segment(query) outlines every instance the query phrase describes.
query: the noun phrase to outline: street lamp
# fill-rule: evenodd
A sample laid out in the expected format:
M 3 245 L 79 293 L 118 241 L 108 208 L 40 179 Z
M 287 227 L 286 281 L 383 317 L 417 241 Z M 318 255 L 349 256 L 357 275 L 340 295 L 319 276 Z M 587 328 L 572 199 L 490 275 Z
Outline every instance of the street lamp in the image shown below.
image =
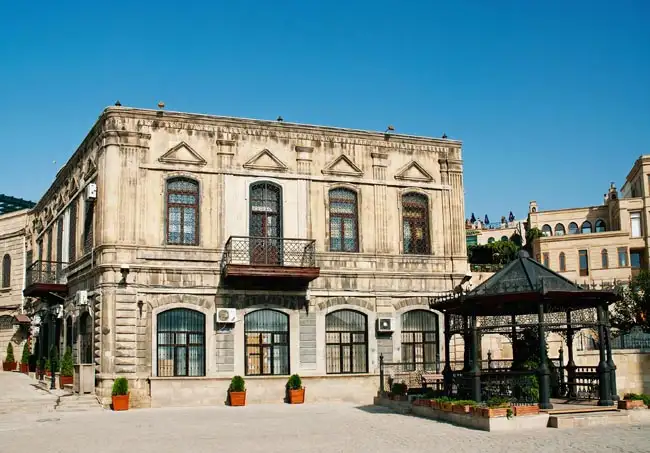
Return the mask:
M 48 351 L 50 360 L 50 367 L 51 377 L 50 390 L 54 390 L 56 388 L 55 369 L 55 359 L 56 350 L 54 346 L 56 340 L 55 338 L 56 322 L 57 316 L 55 311 L 51 309 L 50 313 L 51 317 L 50 332 L 50 350 Z

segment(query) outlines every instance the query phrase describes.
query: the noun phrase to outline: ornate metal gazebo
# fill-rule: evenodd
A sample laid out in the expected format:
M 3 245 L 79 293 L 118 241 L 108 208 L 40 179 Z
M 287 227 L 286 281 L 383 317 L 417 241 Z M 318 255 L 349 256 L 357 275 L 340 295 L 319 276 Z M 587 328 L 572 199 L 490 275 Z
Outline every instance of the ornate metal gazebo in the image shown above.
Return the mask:
M 496 395 L 524 402 L 538 400 L 541 409 L 551 409 L 551 382 L 546 337 L 547 332 L 557 332 L 566 339 L 568 358 L 566 366 L 560 361 L 559 368 L 568 375 L 562 392 L 569 398 L 575 397 L 578 384 L 591 374 L 598 390 L 598 405 L 611 406 L 616 398 L 616 369 L 612 357 L 608 305 L 617 299 L 617 295 L 610 291 L 584 289 L 532 259 L 526 251 L 520 251 L 517 258 L 486 281 L 469 292 L 459 292 L 431 299 L 429 307 L 444 314 L 445 344 L 444 388 L 447 393 L 470 398 L 476 401 L 484 401 Z M 512 366 L 482 369 L 479 353 L 481 335 L 494 333 L 510 337 L 513 347 L 513 357 L 517 357 L 516 339 L 526 332 L 536 335 L 538 351 L 538 368 L 533 370 L 517 366 L 513 360 Z M 577 367 L 574 361 L 573 348 L 574 334 L 585 328 L 597 331 L 600 357 L 597 367 Z M 450 353 L 451 337 L 457 334 L 464 338 L 465 349 L 463 370 L 455 370 L 451 368 Z M 524 382 L 533 383 L 537 386 L 532 398 Z

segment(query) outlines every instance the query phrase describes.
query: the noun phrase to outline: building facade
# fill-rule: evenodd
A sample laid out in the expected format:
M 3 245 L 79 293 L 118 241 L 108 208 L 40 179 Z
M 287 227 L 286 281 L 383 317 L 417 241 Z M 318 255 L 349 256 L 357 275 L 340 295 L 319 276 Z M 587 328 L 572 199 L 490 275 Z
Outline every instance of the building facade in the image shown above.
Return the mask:
M 41 322 L 39 355 L 55 344 L 59 349 L 71 347 L 78 362 L 94 364 L 97 395 L 107 404 L 115 377 L 128 377 L 133 406 L 222 404 L 232 375 L 246 377 L 249 402 L 282 401 L 287 375 L 299 373 L 312 401 L 323 399 L 365 401 L 377 391 L 378 360 L 436 363 L 443 357 L 441 316 L 428 308 L 428 297 L 454 289 L 467 273 L 461 145 L 459 141 L 284 123 L 115 107 L 107 108 L 30 215 L 26 230 L 28 268 L 25 292 L 31 312 Z M 378 318 L 390 318 L 389 330 L 377 332 Z

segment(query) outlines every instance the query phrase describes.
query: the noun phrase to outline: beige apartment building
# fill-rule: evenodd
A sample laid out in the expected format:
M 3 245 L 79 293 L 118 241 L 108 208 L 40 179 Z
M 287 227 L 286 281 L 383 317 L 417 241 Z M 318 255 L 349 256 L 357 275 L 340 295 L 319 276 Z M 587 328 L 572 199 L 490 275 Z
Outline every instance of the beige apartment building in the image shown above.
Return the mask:
M 617 280 L 627 280 L 639 269 L 648 269 L 648 240 L 650 233 L 647 220 L 650 207 L 650 156 L 641 156 L 635 163 L 628 175 L 620 193 L 612 182 L 602 205 L 546 211 L 539 211 L 536 201 L 531 202 L 529 209 L 529 226 L 541 229 L 545 236 L 536 241 L 534 250 L 537 260 L 571 280 L 586 285 L 599 285 Z
M 287 376 L 297 373 L 303 377 L 308 399 L 366 401 L 377 392 L 379 360 L 436 363 L 443 357 L 441 316 L 428 308 L 428 298 L 454 289 L 467 273 L 461 142 L 397 134 L 131 108 L 117 106 L 106 109 L 31 213 L 26 225 L 26 307 L 40 324 L 38 354 L 44 354 L 53 342 L 60 348 L 73 347 L 77 363 L 92 364 L 98 396 L 107 404 L 115 377 L 129 378 L 132 406 L 223 404 L 233 374 L 246 377 L 249 402 L 282 402 Z

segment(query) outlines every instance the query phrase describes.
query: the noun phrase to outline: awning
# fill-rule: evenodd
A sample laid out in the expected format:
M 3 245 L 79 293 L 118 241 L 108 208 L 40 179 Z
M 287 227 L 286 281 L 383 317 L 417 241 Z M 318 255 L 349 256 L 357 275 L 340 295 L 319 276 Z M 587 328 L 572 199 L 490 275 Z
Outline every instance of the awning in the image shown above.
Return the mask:
M 31 324 L 31 320 L 27 315 L 23 314 L 16 314 L 18 315 L 14 315 L 14 324 Z

